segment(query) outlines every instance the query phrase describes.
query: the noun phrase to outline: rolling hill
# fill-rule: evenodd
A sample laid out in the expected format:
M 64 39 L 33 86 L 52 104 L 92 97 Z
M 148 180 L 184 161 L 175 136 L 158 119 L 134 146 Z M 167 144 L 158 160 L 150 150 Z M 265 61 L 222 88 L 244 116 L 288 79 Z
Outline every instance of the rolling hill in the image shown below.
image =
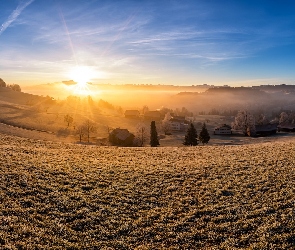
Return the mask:
M 1 179 L 0 186 L 0 244 L 3 249 L 184 249 L 290 249 L 295 247 L 294 194 L 294 166 L 295 162 L 294 141 L 276 142 L 237 146 L 172 147 L 160 148 L 126 148 L 87 146 L 29 139 L 0 134 Z

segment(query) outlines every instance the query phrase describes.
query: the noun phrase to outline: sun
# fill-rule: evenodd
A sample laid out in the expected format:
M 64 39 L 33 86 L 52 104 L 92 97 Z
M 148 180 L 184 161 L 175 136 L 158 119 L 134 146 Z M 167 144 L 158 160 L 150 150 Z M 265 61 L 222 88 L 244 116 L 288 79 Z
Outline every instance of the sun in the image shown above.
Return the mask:
M 69 75 L 73 81 L 77 82 L 77 85 L 82 88 L 87 86 L 87 83 L 94 77 L 95 73 L 95 72 L 91 67 L 87 66 L 77 66 L 70 70 Z
M 96 74 L 96 72 L 92 67 L 86 66 L 76 66 L 69 70 L 67 76 L 76 83 L 75 85 L 71 86 L 71 89 L 74 94 L 83 95 L 90 95 L 91 93 L 91 91 L 88 84 L 91 79 L 95 78 Z
M 71 79 L 66 82 L 71 82 L 71 84 L 65 84 L 64 88 L 68 91 L 69 91 L 75 95 L 85 96 L 92 95 L 90 96 L 101 94 L 101 91 L 94 85 L 96 84 L 91 84 L 89 83 L 94 81 L 92 80 L 104 79 L 108 79 L 110 75 L 106 72 L 101 71 L 101 70 L 94 66 L 79 65 L 72 67 L 66 71 L 65 72 L 65 76 L 69 79 Z

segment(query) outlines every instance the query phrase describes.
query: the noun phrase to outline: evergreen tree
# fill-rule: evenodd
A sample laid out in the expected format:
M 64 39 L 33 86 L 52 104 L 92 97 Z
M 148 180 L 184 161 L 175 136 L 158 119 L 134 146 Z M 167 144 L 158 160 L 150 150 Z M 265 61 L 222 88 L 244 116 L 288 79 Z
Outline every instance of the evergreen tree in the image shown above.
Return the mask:
M 199 135 L 199 139 L 202 143 L 204 146 L 205 142 L 207 144 L 209 142 L 210 138 L 210 136 L 206 127 L 206 125 L 204 122 L 201 130 L 201 131 Z
M 198 138 L 197 132 L 193 124 L 191 123 L 189 128 L 188 128 L 187 132 L 185 136 L 185 140 L 184 140 L 183 144 L 189 146 L 194 146 L 198 145 L 197 136 Z
M 152 147 L 156 147 L 161 144 L 159 144 L 158 136 L 156 128 L 155 121 L 152 121 L 151 123 L 150 138 L 150 146 Z

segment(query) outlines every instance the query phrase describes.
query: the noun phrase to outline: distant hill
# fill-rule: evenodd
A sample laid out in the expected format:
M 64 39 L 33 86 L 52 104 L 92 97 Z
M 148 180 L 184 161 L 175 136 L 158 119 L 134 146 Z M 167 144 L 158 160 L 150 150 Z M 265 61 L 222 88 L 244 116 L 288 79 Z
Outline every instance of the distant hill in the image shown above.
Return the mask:
M 3 101 L 16 104 L 20 104 L 24 105 L 33 100 L 37 101 L 36 100 L 40 101 L 45 98 L 43 97 L 27 93 L 16 91 L 11 90 L 10 88 L 4 87 L 0 87 L 0 101 Z
M 275 111 L 284 110 L 287 106 L 289 110 L 292 106 L 295 110 L 295 86 L 283 86 L 279 86 L 243 87 L 218 87 L 210 88 L 204 92 L 200 93 L 196 92 L 181 92 L 175 95 L 174 102 L 180 103 L 184 106 L 196 112 L 204 111 L 208 111 L 212 109 L 223 110 L 239 110 L 246 109 L 250 111 L 260 111 L 265 113 L 269 113 Z

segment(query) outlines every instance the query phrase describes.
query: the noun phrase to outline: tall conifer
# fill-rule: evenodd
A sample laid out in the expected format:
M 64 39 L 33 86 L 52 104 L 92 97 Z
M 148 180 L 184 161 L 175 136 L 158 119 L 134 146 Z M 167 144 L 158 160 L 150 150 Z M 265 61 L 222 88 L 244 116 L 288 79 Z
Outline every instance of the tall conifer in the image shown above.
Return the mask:
M 184 140 L 183 144 L 189 146 L 194 146 L 198 145 L 198 141 L 197 136 L 198 138 L 197 132 L 193 124 L 191 123 L 189 128 L 188 128 L 187 132 L 185 136 L 185 140 Z
M 201 143 L 202 141 L 203 146 L 206 142 L 206 144 L 209 142 L 210 138 L 210 136 L 206 127 L 206 125 L 204 122 L 201 130 L 201 131 L 199 135 L 199 139 Z
M 156 128 L 155 121 L 152 121 L 151 123 L 151 127 L 150 134 L 151 132 L 150 139 L 150 146 L 152 147 L 156 147 L 161 144 L 159 144 L 158 136 Z

